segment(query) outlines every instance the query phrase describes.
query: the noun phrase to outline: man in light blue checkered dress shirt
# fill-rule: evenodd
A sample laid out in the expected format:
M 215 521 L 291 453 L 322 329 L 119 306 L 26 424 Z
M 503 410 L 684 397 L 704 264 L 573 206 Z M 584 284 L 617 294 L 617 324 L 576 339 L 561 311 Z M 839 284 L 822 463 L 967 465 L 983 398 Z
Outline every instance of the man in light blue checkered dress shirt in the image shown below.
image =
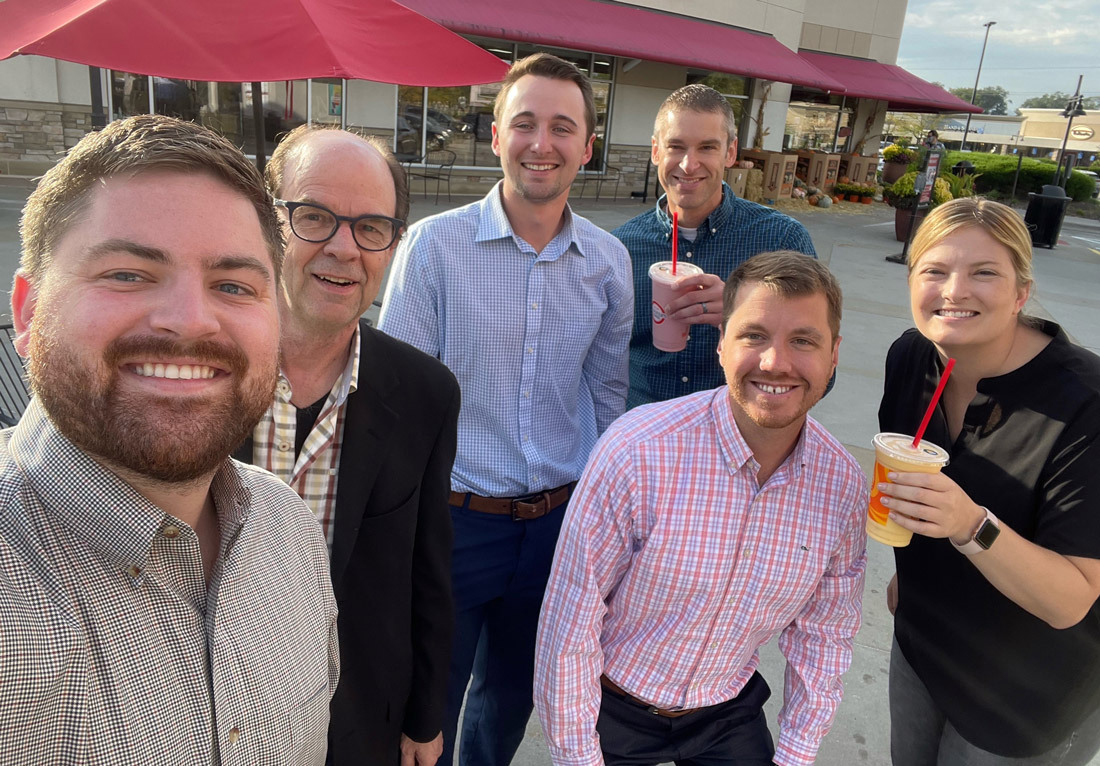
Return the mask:
M 330 699 L 339 676 L 335 602 L 329 578 L 326 546 L 313 516 L 293 491 L 269 473 L 227 459 L 272 401 L 278 366 L 277 287 L 283 240 L 272 203 L 254 166 L 225 138 L 191 123 L 147 114 L 117 122 L 84 138 L 39 183 L 23 211 L 23 254 L 12 297 L 17 351 L 27 359 L 34 398 L 18 424 L 0 437 L 0 764 L 157 764 L 163 766 L 274 764 L 324 766 Z
M 451 480 L 455 543 L 452 569 L 456 619 L 441 764 L 451 765 L 460 706 L 472 672 L 462 729 L 460 762 L 468 766 L 507 766 L 517 749 L 531 711 L 534 643 L 539 608 L 566 502 L 598 436 L 624 411 L 627 382 L 627 348 L 633 312 L 629 257 L 623 244 L 568 209 L 567 194 L 578 169 L 591 158 L 596 117 L 590 84 L 571 63 L 539 53 L 514 65 L 496 101 L 492 147 L 500 158 L 505 177 L 483 200 L 414 224 L 397 250 L 382 310 L 380 328 L 442 360 L 456 375 L 462 390 L 457 453 Z
M 674 398 L 723 385 L 724 380 L 716 352 L 722 308 L 722 285 L 735 268 L 756 254 L 780 250 L 792 250 L 816 257 L 811 238 L 801 223 L 773 209 L 736 197 L 722 178 L 737 156 L 735 117 L 725 97 L 706 85 L 692 84 L 673 92 L 660 107 L 655 123 L 652 160 L 667 194 L 658 199 L 655 209 L 635 217 L 612 232 L 626 245 L 632 258 L 635 299 L 634 329 L 630 344 L 630 388 L 627 407 Z M 671 259 L 671 214 L 679 214 L 678 257 L 702 268 L 705 274 L 683 280 L 682 284 L 696 289 L 670 303 L 668 315 L 693 325 L 686 349 L 675 353 L 658 350 L 652 344 L 652 287 L 648 273 L 652 263 Z

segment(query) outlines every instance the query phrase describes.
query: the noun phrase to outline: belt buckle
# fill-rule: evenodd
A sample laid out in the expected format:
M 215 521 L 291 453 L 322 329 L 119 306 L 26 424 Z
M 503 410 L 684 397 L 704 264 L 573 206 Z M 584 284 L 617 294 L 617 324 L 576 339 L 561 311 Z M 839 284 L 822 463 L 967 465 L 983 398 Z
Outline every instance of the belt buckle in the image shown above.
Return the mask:
M 525 496 L 511 499 L 511 517 L 514 522 L 532 520 L 548 513 L 550 509 L 550 495 L 549 491 L 544 491 Z M 544 508 L 542 512 L 528 519 L 526 519 L 518 515 L 517 503 L 523 503 L 534 506 L 538 505 L 539 501 L 544 502 Z

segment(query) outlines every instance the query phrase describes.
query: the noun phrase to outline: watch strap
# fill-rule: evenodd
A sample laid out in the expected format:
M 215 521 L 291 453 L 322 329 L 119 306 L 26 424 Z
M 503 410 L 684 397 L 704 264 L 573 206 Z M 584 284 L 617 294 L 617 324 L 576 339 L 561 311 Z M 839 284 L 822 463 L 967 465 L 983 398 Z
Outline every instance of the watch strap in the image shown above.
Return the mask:
M 1000 534 L 1000 522 L 992 512 L 984 506 L 980 508 L 985 512 L 985 517 L 979 525 L 973 537 L 967 542 L 961 545 L 951 542 L 958 551 L 968 556 L 983 552 L 989 548 Z

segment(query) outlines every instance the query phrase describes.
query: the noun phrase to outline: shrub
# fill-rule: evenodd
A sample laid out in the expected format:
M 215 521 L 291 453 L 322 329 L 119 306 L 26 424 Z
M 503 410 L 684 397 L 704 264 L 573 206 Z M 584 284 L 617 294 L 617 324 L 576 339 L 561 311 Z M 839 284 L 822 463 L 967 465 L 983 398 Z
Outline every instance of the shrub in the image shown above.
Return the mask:
M 1011 192 L 1017 165 L 1017 157 L 1012 155 L 995 155 L 983 153 L 948 151 L 944 160 L 944 170 L 950 170 L 958 161 L 967 160 L 972 163 L 978 176 L 974 184 L 974 192 L 986 196 L 994 190 L 1007 199 Z M 1020 173 L 1016 188 L 1017 197 L 1026 197 L 1028 192 L 1040 193 L 1043 185 L 1051 184 L 1057 169 L 1056 165 L 1048 160 L 1024 158 L 1020 166 Z M 1090 197 L 1093 189 L 1092 180 L 1074 171 L 1067 182 L 1066 194 L 1076 201 L 1084 201 Z
M 899 178 L 895 183 L 884 190 L 884 198 L 894 207 L 902 209 L 910 209 L 917 204 L 918 196 L 915 189 L 916 171 L 910 171 Z M 951 190 L 947 181 L 942 178 L 937 177 L 931 198 L 930 207 L 934 207 L 952 199 Z
M 903 162 L 907 164 L 915 161 L 919 155 L 917 150 L 904 147 L 898 144 L 893 144 L 883 149 L 883 158 L 885 162 Z

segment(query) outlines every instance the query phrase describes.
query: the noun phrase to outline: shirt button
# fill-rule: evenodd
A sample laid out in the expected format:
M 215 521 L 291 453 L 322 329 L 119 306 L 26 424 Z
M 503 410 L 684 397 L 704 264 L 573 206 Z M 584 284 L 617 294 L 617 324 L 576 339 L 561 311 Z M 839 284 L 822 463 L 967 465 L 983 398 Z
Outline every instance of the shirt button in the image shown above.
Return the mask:
M 240 729 L 235 726 L 230 731 L 228 735 L 228 740 L 230 744 L 235 744 L 239 740 L 240 736 Z
M 690 258 L 694 254 L 690 251 L 689 250 L 686 254 L 686 257 Z
M 291 446 L 288 442 L 279 442 L 276 448 L 280 451 L 285 452 L 290 450 Z
M 538 306 L 537 302 L 533 302 L 531 305 L 532 310 L 533 309 L 537 309 L 538 307 Z
M 161 533 L 165 538 L 174 539 L 180 535 L 180 529 L 176 526 L 172 524 L 168 524 L 162 529 Z
M 712 234 L 716 234 L 717 230 L 718 229 L 714 228 L 710 230 Z
M 131 565 L 126 570 L 128 574 L 132 577 L 136 578 L 141 575 L 142 571 L 139 567 L 135 565 Z
M 284 380 L 280 380 L 277 385 L 277 389 L 278 393 L 284 396 L 290 393 L 290 387 L 288 383 Z
M 526 398 L 530 398 L 530 391 L 528 390 L 529 391 L 524 391 L 524 397 Z
M 684 376 L 681 378 L 682 382 L 687 383 L 689 382 L 689 378 L 686 376 Z
M 533 347 L 528 347 L 526 352 L 530 354 L 533 353 Z

